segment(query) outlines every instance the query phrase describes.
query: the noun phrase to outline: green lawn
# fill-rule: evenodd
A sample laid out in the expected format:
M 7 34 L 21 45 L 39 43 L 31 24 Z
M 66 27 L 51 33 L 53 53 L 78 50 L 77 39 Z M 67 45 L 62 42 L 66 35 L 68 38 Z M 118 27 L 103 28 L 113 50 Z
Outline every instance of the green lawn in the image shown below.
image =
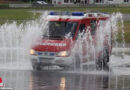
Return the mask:
M 28 11 L 35 10 L 49 10 L 64 11 L 81 11 L 83 12 L 91 10 L 93 11 L 97 11 L 110 13 L 117 12 L 126 13 L 130 13 L 130 7 L 115 8 L 105 7 L 100 8 L 102 7 L 93 8 L 95 7 L 88 8 L 84 7 L 45 7 L 43 8 L 36 8 L 22 9 L 0 9 L 0 19 L 2 19 L 6 20 L 4 19 L 8 20 L 6 19 L 11 20 L 21 20 L 32 19 L 34 18 L 32 13 Z M 36 17 L 38 16 L 37 14 Z
M 126 13 L 130 13 L 130 7 L 122 7 L 118 8 L 114 7 L 115 8 L 111 7 L 95 7 L 97 8 L 93 7 L 88 7 L 90 8 L 84 7 L 45 7 L 41 9 L 44 10 L 52 10 L 65 11 L 83 11 L 83 12 L 91 10 L 96 11 L 105 12 L 110 13 L 117 12 Z
M 124 26 L 125 34 L 125 39 L 127 43 L 130 43 L 130 21 L 128 22 L 124 22 Z
M 30 11 L 27 9 L 1 9 L 0 12 L 0 19 L 7 20 L 7 19 L 10 20 L 17 20 L 30 19 L 33 17 L 33 14 L 27 11 Z

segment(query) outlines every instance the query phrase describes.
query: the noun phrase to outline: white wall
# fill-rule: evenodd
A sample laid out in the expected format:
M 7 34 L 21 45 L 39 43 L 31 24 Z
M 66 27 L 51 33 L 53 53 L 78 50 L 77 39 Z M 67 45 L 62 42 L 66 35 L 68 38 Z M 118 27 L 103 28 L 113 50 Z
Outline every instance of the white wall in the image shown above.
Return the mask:
M 94 0 L 89 0 L 89 4 L 93 4 L 94 2 Z
M 61 4 L 59 3 L 63 4 L 64 0 L 52 0 L 52 4 Z
M 105 0 L 104 3 L 108 4 L 106 3 L 111 4 L 120 4 L 124 3 L 124 0 L 115 0 L 111 1 L 109 0 Z
M 69 1 L 68 3 L 64 3 L 64 0 L 52 0 L 52 4 L 60 4 L 58 3 L 65 4 L 72 4 L 74 3 L 70 3 L 70 0 Z
M 120 4 L 124 3 L 124 0 L 112 0 L 114 1 L 110 0 L 104 0 L 104 3 L 107 4 Z M 59 2 L 62 4 L 72 4 L 74 3 L 64 3 L 64 0 L 52 0 L 52 4 L 59 4 Z M 89 0 L 89 4 L 93 4 L 94 2 L 94 0 Z M 68 1 L 70 2 L 70 0 Z M 83 0 L 81 0 L 81 1 L 82 1 Z M 129 1 L 130 1 L 130 0 L 129 0 Z

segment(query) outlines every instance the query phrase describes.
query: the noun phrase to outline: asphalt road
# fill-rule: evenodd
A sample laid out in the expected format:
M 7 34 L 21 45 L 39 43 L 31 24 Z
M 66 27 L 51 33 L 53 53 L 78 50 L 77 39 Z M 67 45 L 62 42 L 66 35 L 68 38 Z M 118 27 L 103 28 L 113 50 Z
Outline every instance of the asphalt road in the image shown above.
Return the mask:
M 0 76 L 2 77 L 5 88 L 12 88 L 12 90 L 130 90 L 130 84 L 129 86 L 130 81 L 130 77 L 128 76 L 113 75 L 111 74 L 110 76 L 110 72 L 100 72 L 100 74 L 97 74 L 97 72 L 94 72 L 95 74 L 76 73 L 72 71 L 71 72 L 59 71 L 39 71 L 41 72 L 35 71 L 18 71 L 12 70 L 14 71 L 9 71 L 3 70 L 5 71 L 0 71 Z M 4 90 L 2 89 L 0 89 L 0 90 Z M 9 90 L 11 89 L 6 89 Z
M 112 65 L 117 65 L 119 66 L 111 69 L 110 67 L 110 71 L 106 72 L 102 71 L 90 71 L 67 71 L 50 68 L 49 70 L 37 71 L 29 70 L 25 68 L 24 70 L 21 70 L 17 68 L 19 67 L 13 66 L 17 69 L 10 69 L 12 67 L 6 66 L 8 69 L 0 69 L 0 76 L 3 80 L 4 86 L 5 89 L 0 89 L 1 90 L 11 90 L 12 87 L 12 90 L 130 90 L 130 60 L 129 62 L 130 54 L 130 49 L 125 47 L 124 52 L 127 52 L 126 55 L 125 54 L 123 58 L 121 53 L 117 54 L 119 55 L 114 54 L 115 52 L 119 50 L 120 51 L 123 49 L 121 48 L 114 48 L 113 50 L 113 54 L 110 59 L 114 62 L 109 63 Z M 25 67 L 25 61 L 24 64 L 23 63 L 22 67 Z M 122 64 L 124 65 L 119 65 Z M 125 65 L 127 66 L 124 66 Z

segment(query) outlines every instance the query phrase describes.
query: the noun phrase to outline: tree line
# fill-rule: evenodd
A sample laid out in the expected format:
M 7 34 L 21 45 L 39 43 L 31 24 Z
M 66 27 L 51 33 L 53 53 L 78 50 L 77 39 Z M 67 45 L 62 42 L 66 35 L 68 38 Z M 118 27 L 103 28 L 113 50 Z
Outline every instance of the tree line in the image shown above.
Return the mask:
M 21 0 L 25 2 L 30 2 L 41 1 L 51 2 L 53 0 Z

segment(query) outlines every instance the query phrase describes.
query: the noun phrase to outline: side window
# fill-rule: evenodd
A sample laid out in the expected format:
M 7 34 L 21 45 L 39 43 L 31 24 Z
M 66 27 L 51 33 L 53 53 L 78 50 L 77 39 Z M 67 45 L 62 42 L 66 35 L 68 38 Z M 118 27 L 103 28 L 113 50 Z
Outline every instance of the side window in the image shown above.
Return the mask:
M 81 24 L 79 28 L 78 34 L 76 40 L 80 34 L 80 33 L 85 34 L 83 33 L 85 29 L 85 24 Z M 80 36 L 83 37 L 83 35 Z
M 91 31 L 91 35 L 95 35 L 96 33 L 96 28 L 97 24 L 96 26 L 96 20 L 91 20 L 90 23 Z
M 101 26 L 105 26 L 105 22 L 106 24 L 105 20 L 99 20 L 99 25 Z
M 82 33 L 85 29 L 85 24 L 81 24 L 79 28 L 79 33 Z

